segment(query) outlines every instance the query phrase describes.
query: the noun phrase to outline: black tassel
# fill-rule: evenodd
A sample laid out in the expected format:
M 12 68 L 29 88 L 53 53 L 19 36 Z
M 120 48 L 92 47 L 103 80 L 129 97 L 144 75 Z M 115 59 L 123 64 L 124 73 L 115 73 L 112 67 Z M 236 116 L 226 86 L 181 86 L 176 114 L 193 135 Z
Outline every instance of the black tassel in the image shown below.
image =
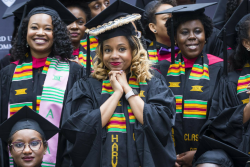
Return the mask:
M 90 55 L 91 57 L 90 52 L 90 42 L 89 35 L 87 32 L 87 57 L 86 72 L 86 76 L 89 77 L 91 72 L 90 69 L 91 71 L 91 66 Z

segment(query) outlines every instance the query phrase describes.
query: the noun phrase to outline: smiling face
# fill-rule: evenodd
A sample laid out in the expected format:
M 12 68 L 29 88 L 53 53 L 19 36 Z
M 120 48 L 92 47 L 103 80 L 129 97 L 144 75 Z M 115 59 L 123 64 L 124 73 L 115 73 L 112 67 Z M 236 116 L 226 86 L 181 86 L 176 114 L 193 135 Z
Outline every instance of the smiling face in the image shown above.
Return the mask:
M 110 1 L 108 0 L 96 0 L 92 2 L 88 5 L 91 11 L 91 18 L 93 18 L 100 13 L 110 5 Z
M 178 26 L 177 31 L 176 42 L 182 53 L 182 54 L 185 58 L 190 59 L 197 57 L 202 51 L 205 44 L 205 32 L 204 27 L 200 20 L 192 20 L 181 24 L 181 25 Z
M 14 160 L 18 167 L 40 167 L 40 166 L 42 162 L 43 156 L 46 152 L 46 149 L 42 142 L 40 149 L 39 149 L 35 151 L 31 150 L 28 144 L 35 141 L 40 140 L 42 141 L 41 135 L 37 131 L 30 129 L 22 129 L 24 130 L 17 131 L 12 137 L 12 143 L 17 143 L 17 147 L 18 145 L 18 143 L 25 143 L 25 147 L 23 151 L 18 152 L 13 149 L 14 146 L 13 145 L 10 151 L 10 152 Z
M 67 26 L 68 31 L 69 30 L 71 37 L 72 44 L 73 43 L 80 43 L 80 41 L 83 37 L 85 33 L 86 27 L 85 27 L 87 16 L 84 12 L 84 11 L 80 9 L 77 7 L 68 7 L 68 9 L 78 20 L 74 22 Z
M 122 70 L 126 72 L 127 72 L 130 70 L 130 66 L 132 61 L 132 51 L 128 41 L 126 37 L 124 36 L 117 36 L 104 41 L 103 44 L 103 60 L 104 64 L 109 70 L 118 71 Z
M 53 30 L 52 19 L 50 15 L 44 14 L 36 14 L 32 16 L 31 16 L 28 24 L 27 37 L 27 42 L 30 47 L 31 52 L 42 53 L 50 53 L 52 49 L 53 41 Z

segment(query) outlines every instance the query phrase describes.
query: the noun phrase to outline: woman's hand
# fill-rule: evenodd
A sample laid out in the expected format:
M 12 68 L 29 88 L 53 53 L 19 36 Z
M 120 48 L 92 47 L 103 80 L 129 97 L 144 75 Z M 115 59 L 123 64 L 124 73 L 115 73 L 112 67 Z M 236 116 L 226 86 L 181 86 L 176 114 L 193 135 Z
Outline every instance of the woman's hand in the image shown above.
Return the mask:
M 194 154 L 197 152 L 195 151 L 188 151 L 179 155 L 177 155 L 177 159 L 176 162 L 183 167 L 192 167 L 192 163 L 194 156 Z
M 117 78 L 117 80 L 120 84 L 122 86 L 123 90 L 125 93 L 126 94 L 130 91 L 131 91 L 132 88 L 130 87 L 127 81 L 126 73 L 125 72 L 121 70 L 118 74 L 116 78 Z
M 118 81 L 117 79 L 117 75 L 120 75 L 120 71 L 110 71 L 108 75 L 109 75 L 109 79 L 113 90 L 115 91 L 113 92 L 116 92 L 122 95 L 124 93 L 123 89 L 121 85 Z

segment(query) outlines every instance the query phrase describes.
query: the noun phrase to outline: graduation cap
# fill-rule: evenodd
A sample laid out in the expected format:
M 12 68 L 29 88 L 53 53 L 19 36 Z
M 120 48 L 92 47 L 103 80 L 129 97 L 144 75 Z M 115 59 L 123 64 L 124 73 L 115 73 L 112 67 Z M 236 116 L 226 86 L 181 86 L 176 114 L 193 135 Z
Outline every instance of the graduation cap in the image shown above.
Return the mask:
M 159 12 L 158 11 L 155 15 L 163 14 L 168 13 L 172 13 L 171 22 L 171 34 L 170 38 L 171 42 L 171 63 L 174 64 L 175 59 L 174 40 L 174 31 L 173 20 L 176 15 L 181 15 L 190 13 L 194 13 L 194 12 L 198 14 L 200 13 L 204 13 L 206 7 L 208 7 L 217 4 L 217 2 L 213 2 L 211 3 L 201 3 L 197 4 L 181 5 L 175 7 Z
M 26 129 L 30 129 L 34 130 L 38 132 L 43 136 L 44 136 L 47 141 L 57 133 L 59 132 L 59 128 L 58 128 L 49 121 L 25 105 L 23 108 L 22 108 L 16 113 L 0 125 L 0 138 L 5 141 L 7 142 L 10 137 L 15 133 L 20 130 Z
M 22 6 L 26 4 L 26 2 L 20 2 L 22 3 L 17 3 L 13 5 L 12 6 L 7 8 L 2 17 L 2 19 L 5 19 L 11 16 L 13 16 L 13 11 L 17 10 L 17 9 L 21 7 L 19 6 Z
M 235 49 L 237 44 L 237 40 L 236 42 L 237 36 L 237 32 L 236 28 L 239 21 L 241 19 L 250 12 L 250 0 L 243 0 L 241 3 L 230 18 L 229 19 L 222 29 L 218 35 L 219 38 L 223 40 L 223 50 L 224 68 L 224 74 L 227 75 L 227 46 L 232 47 L 230 48 Z
M 19 18 L 21 21 L 20 25 L 21 25 L 22 25 L 23 19 L 27 16 L 31 16 L 37 14 L 43 13 L 52 16 L 60 17 L 62 20 L 63 21 L 68 25 L 78 19 L 61 3 L 57 0 L 29 0 L 24 3 L 21 3 L 14 5 L 8 9 L 8 13 L 12 12 L 15 16 Z M 21 26 L 19 27 L 18 32 L 18 43 L 20 46 L 21 42 L 21 38 L 22 30 Z
M 159 0 L 136 0 L 136 6 L 142 9 L 146 9 L 145 8 L 149 3 L 153 2 L 157 2 Z
M 201 140 L 196 153 L 195 156 L 196 159 L 198 159 L 201 155 L 207 151 L 216 149 L 220 149 L 226 152 L 233 161 L 235 166 L 240 167 L 245 167 L 246 163 L 250 157 L 249 155 L 235 148 L 224 143 L 209 137 L 204 135 Z
M 89 35 L 92 35 L 97 36 L 99 41 L 103 41 L 117 36 L 123 36 L 136 35 L 135 29 L 131 22 L 141 19 L 141 15 L 137 13 L 142 13 L 145 11 L 141 9 L 123 1 L 124 0 L 116 0 L 115 2 L 108 7 L 95 17 L 85 24 L 85 25 L 88 29 L 86 30 L 87 36 L 87 70 L 86 68 L 87 78 L 90 74 L 90 46 Z

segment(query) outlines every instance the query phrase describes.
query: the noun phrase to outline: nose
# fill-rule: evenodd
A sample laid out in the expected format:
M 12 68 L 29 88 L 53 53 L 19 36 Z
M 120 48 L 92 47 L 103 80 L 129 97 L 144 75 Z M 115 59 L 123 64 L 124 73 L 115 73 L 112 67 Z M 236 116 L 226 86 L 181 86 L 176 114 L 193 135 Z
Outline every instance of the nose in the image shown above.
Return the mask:
M 108 7 L 104 4 L 106 3 L 102 3 L 101 10 L 102 11 Z
M 37 32 L 37 35 L 44 35 L 44 31 L 41 27 Z
M 196 40 L 196 37 L 193 31 L 191 31 L 189 36 L 188 39 L 191 40 Z
M 32 151 L 28 145 L 26 144 L 24 147 L 23 154 L 31 154 L 32 152 Z
M 118 59 L 119 57 L 118 52 L 117 51 L 113 51 L 111 54 L 110 58 L 113 59 Z
M 78 27 L 76 23 L 77 22 L 73 22 L 70 26 L 71 29 L 77 29 Z

